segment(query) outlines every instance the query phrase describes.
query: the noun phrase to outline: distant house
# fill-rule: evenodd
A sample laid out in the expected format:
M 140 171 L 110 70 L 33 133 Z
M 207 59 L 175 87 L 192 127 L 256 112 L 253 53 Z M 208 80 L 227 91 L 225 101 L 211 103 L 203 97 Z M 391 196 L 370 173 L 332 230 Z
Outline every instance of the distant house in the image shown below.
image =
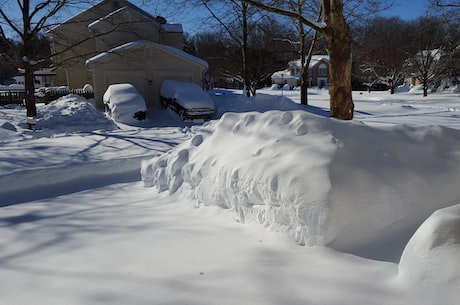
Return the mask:
M 53 79 L 56 73 L 52 71 L 49 69 L 42 69 L 40 70 L 34 71 L 34 76 L 35 88 L 46 87 L 54 86 L 53 85 Z M 14 76 L 13 78 L 15 82 L 15 84 L 20 85 L 25 85 L 24 69 L 19 69 L 20 74 L 22 75 Z
M 328 86 L 328 80 L 329 64 L 330 60 L 328 55 L 313 55 L 310 62 L 308 76 L 309 74 L 308 85 L 310 87 L 323 87 Z M 288 62 L 288 68 L 286 70 L 274 72 L 271 78 L 273 84 L 284 85 L 288 85 L 292 88 L 300 85 L 301 71 L 301 62 L 302 61 L 298 60 Z
M 160 105 L 159 89 L 163 80 L 170 79 L 193 82 L 202 85 L 202 78 L 208 67 L 206 62 L 183 51 L 183 35 L 182 24 L 168 24 L 164 18 L 153 16 L 126 0 L 104 0 L 93 6 L 47 32 L 51 39 L 54 56 L 53 61 L 56 68 L 56 85 L 65 85 L 71 88 L 80 88 L 87 84 L 93 85 L 97 105 L 102 107 L 102 98 L 103 94 L 110 84 L 121 83 L 132 83 L 144 97 L 149 107 L 155 107 Z

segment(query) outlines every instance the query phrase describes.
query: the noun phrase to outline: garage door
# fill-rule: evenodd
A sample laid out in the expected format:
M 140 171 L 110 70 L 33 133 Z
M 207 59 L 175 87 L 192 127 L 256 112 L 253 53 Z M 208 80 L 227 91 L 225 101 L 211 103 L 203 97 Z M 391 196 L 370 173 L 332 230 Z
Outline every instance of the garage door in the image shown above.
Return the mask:
M 105 82 L 106 88 L 112 84 L 129 83 L 133 85 L 144 98 L 148 105 L 148 94 L 147 90 L 145 72 L 141 71 L 105 71 Z

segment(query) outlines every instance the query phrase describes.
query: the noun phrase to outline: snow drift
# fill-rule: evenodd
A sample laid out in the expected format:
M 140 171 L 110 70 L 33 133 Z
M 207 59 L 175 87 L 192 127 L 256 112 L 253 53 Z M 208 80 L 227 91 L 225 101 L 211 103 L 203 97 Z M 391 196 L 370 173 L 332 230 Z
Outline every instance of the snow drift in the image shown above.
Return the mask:
M 456 205 L 439 210 L 432 214 L 419 228 L 409 242 L 404 250 L 399 266 L 399 276 L 403 283 L 410 283 L 413 290 L 416 286 L 425 297 L 440 304 L 453 304 L 458 301 L 458 287 L 460 287 L 460 265 L 458 264 L 460 255 L 460 205 Z
M 155 186 L 161 191 L 167 190 L 171 193 L 178 191 L 204 205 L 215 205 L 234 210 L 240 222 L 256 220 L 272 229 L 291 232 L 298 243 L 308 245 L 329 245 L 342 250 L 349 250 L 418 226 L 431 212 L 460 200 L 458 181 L 460 169 L 460 131 L 437 126 L 416 128 L 405 126 L 388 129 L 378 129 L 354 122 L 344 122 L 318 116 L 302 111 L 269 111 L 264 113 L 226 114 L 220 120 L 203 127 L 194 137 L 163 156 L 143 162 L 141 172 L 145 186 Z
M 37 128 L 53 133 L 53 129 L 59 132 L 87 132 L 97 130 L 112 130 L 117 129 L 117 126 L 109 119 L 92 105 L 89 100 L 77 95 L 72 94 L 60 98 L 41 108 L 38 108 L 38 115 Z

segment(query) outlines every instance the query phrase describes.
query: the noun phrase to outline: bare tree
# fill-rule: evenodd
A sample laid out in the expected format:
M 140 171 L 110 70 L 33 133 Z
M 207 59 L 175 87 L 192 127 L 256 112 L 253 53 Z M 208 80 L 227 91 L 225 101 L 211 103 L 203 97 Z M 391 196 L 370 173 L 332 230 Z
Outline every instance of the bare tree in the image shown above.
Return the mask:
M 413 69 L 414 76 L 420 80 L 423 86 L 423 96 L 427 96 L 430 83 L 435 78 L 439 61 L 441 57 L 442 51 L 441 49 L 435 49 L 431 50 L 423 50 L 419 52 L 414 56 L 410 59 L 410 63 Z
M 319 36 L 317 30 L 313 30 L 314 32 L 311 40 L 307 41 L 307 36 L 310 32 L 305 28 L 305 24 L 300 19 L 296 18 L 295 20 L 297 25 L 299 40 L 299 52 L 301 64 L 300 91 L 301 100 L 301 104 L 308 105 L 308 91 L 309 67 L 315 46 Z M 309 12 L 309 15 L 313 15 L 317 11 L 318 13 L 317 22 L 319 22 L 321 18 L 322 14 L 321 6 L 317 7 L 311 6 L 311 2 L 304 0 L 289 0 L 288 4 L 291 9 L 296 12 L 303 17 L 305 12 Z M 308 46 L 308 42 L 311 44 Z
M 427 96 L 430 86 L 433 90 L 440 85 L 441 79 L 447 77 L 446 70 L 451 62 L 449 56 L 459 43 L 457 42 L 451 43 L 452 38 L 457 39 L 452 36 L 449 30 L 448 24 L 442 19 L 434 17 L 423 17 L 413 22 L 413 27 L 417 29 L 412 38 L 414 51 L 413 54 L 409 59 L 413 76 L 420 80 L 423 85 L 424 96 Z
M 395 93 L 396 87 L 402 84 L 407 72 L 408 64 L 407 59 L 410 53 L 410 49 L 411 45 L 408 41 L 410 36 L 405 34 L 405 29 L 410 28 L 410 24 L 397 17 L 386 18 L 382 17 L 378 17 L 371 20 L 360 29 L 358 30 L 359 34 L 355 36 L 355 61 L 360 62 L 360 69 L 367 83 L 372 85 L 381 84 L 388 86 L 391 94 Z
M 282 69 L 298 50 L 292 46 L 284 42 L 283 40 L 277 39 L 280 35 L 292 32 L 292 28 L 285 24 L 279 22 L 275 19 L 267 17 L 257 21 L 257 23 L 251 22 L 248 25 L 248 44 L 246 56 L 247 68 L 250 83 L 253 90 L 268 85 L 271 81 L 270 77 L 274 71 Z M 209 73 L 213 78 L 213 82 L 219 86 L 231 86 L 239 89 L 244 82 L 241 66 L 236 64 L 242 62 L 241 46 L 233 39 L 229 35 L 222 27 L 218 27 L 213 31 L 209 31 L 195 34 L 192 38 L 191 43 L 194 46 L 192 52 L 197 56 L 206 60 L 209 64 Z
M 27 113 L 27 117 L 33 118 L 37 115 L 35 102 L 34 71 L 37 69 L 38 65 L 43 59 L 37 57 L 38 51 L 35 44 L 40 33 L 42 33 L 46 26 L 48 21 L 58 13 L 69 2 L 64 0 L 45 0 L 41 1 L 25 0 L 18 0 L 16 11 L 20 11 L 17 19 L 10 14 L 9 7 L 2 5 L 0 9 L 0 15 L 2 22 L 0 25 L 0 36 L 5 39 L 7 38 L 7 29 L 13 32 L 20 38 L 22 45 L 21 55 L 22 61 L 22 66 L 24 70 L 25 84 L 25 98 Z
M 452 7 L 453 8 L 460 8 L 460 2 L 459 4 L 457 0 L 457 2 L 453 0 L 432 0 L 432 3 L 436 6 L 444 8 Z
M 222 1 L 218 1 L 200 0 L 201 3 L 210 14 L 222 27 L 227 33 L 240 47 L 242 58 L 242 76 L 247 96 L 255 95 L 256 89 L 250 79 L 250 75 L 247 62 L 248 54 L 248 24 L 253 13 L 249 9 L 249 4 L 235 0 L 226 1 L 225 5 Z M 216 3 L 216 7 L 212 5 Z

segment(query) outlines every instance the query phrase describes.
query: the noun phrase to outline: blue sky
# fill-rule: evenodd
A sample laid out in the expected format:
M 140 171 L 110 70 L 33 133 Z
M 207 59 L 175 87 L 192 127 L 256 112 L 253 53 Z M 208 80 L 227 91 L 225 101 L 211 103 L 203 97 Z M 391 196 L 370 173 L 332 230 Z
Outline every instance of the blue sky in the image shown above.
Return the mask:
M 155 15 L 160 14 L 166 17 L 169 22 L 176 23 L 182 23 L 185 31 L 191 33 L 198 32 L 201 30 L 206 30 L 205 26 L 197 16 L 202 15 L 201 10 L 191 10 L 188 8 L 175 9 L 169 5 L 169 1 L 161 0 L 128 0 L 133 3 L 140 6 L 147 11 Z M 415 19 L 425 15 L 428 7 L 429 0 L 394 0 L 395 4 L 392 8 L 382 13 L 383 16 L 398 16 L 407 20 Z M 64 20 L 68 18 L 73 14 L 79 13 L 72 11 L 67 14 L 64 14 Z M 8 3 L 13 7 L 17 10 L 17 4 Z M 83 7 L 87 7 L 84 2 L 82 2 Z M 8 27 L 5 31 L 9 32 Z M 16 10 L 12 9 L 13 13 Z
M 427 10 L 428 6 L 428 0 L 396 0 L 394 7 L 393 7 L 381 15 L 390 16 L 398 16 L 404 19 L 408 20 L 415 19 L 419 17 L 424 16 Z

